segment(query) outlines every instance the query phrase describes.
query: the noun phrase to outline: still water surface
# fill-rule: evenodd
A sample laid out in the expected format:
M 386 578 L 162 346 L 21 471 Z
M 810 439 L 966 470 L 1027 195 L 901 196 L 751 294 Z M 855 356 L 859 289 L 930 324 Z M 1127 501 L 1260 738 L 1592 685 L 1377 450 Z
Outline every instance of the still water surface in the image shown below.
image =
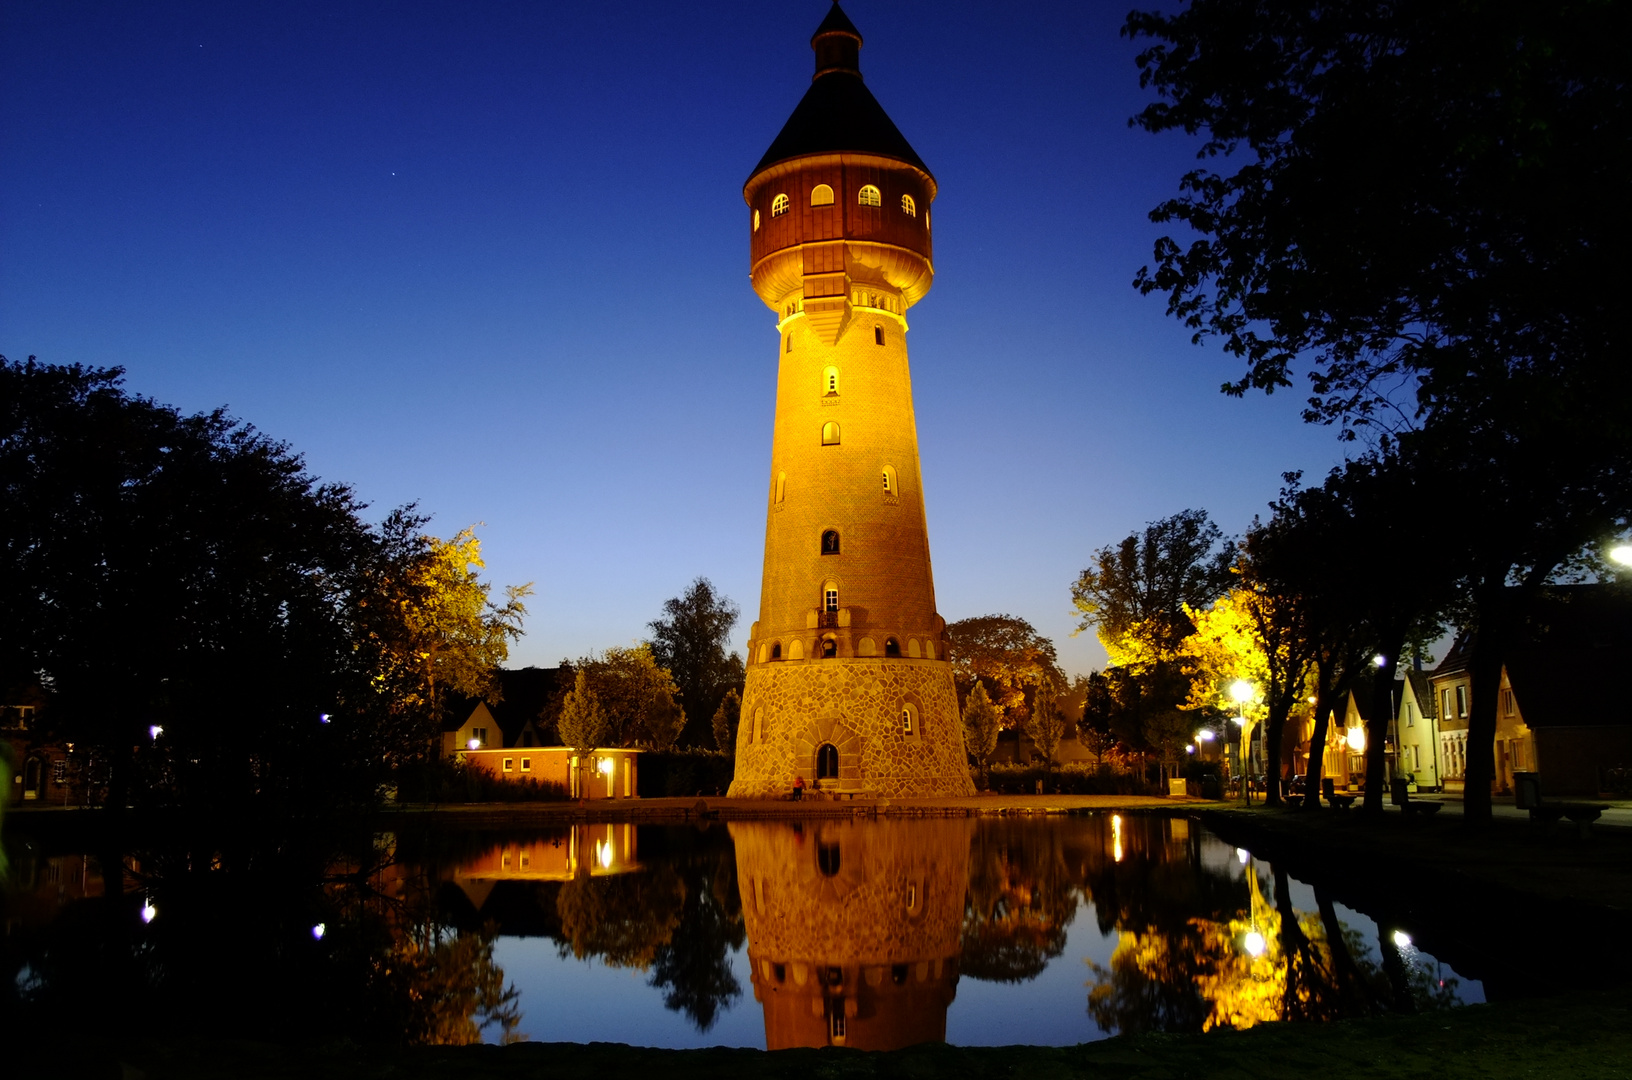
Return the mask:
M 12 837 L 4 954 L 18 1012 L 45 1024 L 108 1007 L 158 1030 L 184 1016 L 219 1033 L 263 1037 L 410 1037 L 417 1041 L 614 1041 L 661 1047 L 845 1045 L 879 1050 L 939 1039 L 962 1045 L 1072 1044 L 1136 1030 L 1193 1031 L 1438 1008 L 1483 1000 L 1482 987 L 1415 946 L 1412 926 L 1379 923 L 1183 818 L 1105 814 L 1065 818 L 710 823 L 700 827 L 589 825 L 528 832 L 379 833 L 305 882 L 295 860 L 152 852 L 126 858 L 135 883 L 122 898 L 102 897 L 95 857 Z

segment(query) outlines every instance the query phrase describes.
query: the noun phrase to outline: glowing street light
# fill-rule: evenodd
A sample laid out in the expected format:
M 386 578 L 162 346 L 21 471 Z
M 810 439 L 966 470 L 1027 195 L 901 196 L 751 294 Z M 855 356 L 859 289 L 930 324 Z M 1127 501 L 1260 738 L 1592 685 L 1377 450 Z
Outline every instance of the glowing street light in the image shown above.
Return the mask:
M 1245 802 L 1250 805 L 1251 799 L 1248 760 L 1251 734 L 1245 719 L 1245 704 L 1255 696 L 1255 686 L 1246 680 L 1241 679 L 1234 682 L 1229 688 L 1230 696 L 1238 703 L 1239 715 L 1233 720 L 1241 729 L 1241 742 L 1240 757 L 1242 789 Z
M 480 739 L 473 737 L 467 742 L 467 748 L 472 751 L 480 749 L 481 745 Z
M 1376 667 L 1380 669 L 1386 667 L 1388 662 L 1386 656 L 1378 654 L 1373 657 L 1373 662 Z
M 1632 545 L 1623 545 L 1615 546 L 1609 553 L 1609 558 L 1613 561 L 1627 567 L 1632 567 Z
M 151 923 L 157 915 L 157 908 L 150 899 L 145 902 L 140 914 L 144 923 Z
M 1407 949 L 1411 948 L 1413 944 L 1413 940 L 1409 934 L 1402 930 L 1395 930 L 1392 934 L 1392 940 L 1395 946 L 1400 949 Z
M 150 725 L 149 731 L 150 739 L 156 741 L 163 733 L 164 729 L 162 725 Z
M 1245 950 L 1251 957 L 1256 958 L 1262 956 L 1266 949 L 1268 943 L 1262 933 L 1254 930 L 1246 934 L 1243 943 Z
M 321 940 L 324 936 L 326 932 L 326 924 L 321 922 L 311 926 L 311 935 L 316 940 Z

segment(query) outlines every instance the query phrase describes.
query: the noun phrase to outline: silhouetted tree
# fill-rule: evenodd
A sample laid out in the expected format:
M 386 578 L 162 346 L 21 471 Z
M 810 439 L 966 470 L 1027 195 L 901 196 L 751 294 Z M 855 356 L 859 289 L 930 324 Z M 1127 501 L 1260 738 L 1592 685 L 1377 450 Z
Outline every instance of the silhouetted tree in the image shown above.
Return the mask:
M 1544 5 L 1495 0 L 1459 5 L 1261 4 L 1248 0 L 1196 0 L 1174 14 L 1132 13 L 1123 33 L 1155 40 L 1139 57 L 1142 83 L 1161 95 L 1134 118 L 1145 130 L 1203 133 L 1202 161 L 1238 161 L 1233 172 L 1200 166 L 1182 178 L 1180 195 L 1155 209 L 1152 220 L 1181 222 L 1201 235 L 1186 246 L 1164 237 L 1135 286 L 1167 295 L 1169 312 L 1247 362 L 1246 372 L 1226 392 L 1291 387 L 1295 363 L 1306 364 L 1312 392 L 1304 418 L 1342 425 L 1344 437 L 1379 428 L 1427 445 L 1448 498 L 1438 514 L 1477 538 L 1455 578 L 1467 599 L 1460 617 L 1474 637 L 1465 818 L 1470 825 L 1488 821 L 1497 686 L 1514 607 L 1626 524 L 1632 513 L 1632 381 L 1619 263 L 1632 218 L 1618 203 L 1605 212 L 1600 193 L 1619 184 L 1631 128 L 1619 42 L 1632 30 L 1632 12 L 1623 5 L 1580 0 Z
M 731 632 L 739 616 L 739 609 L 730 599 L 718 593 L 708 578 L 698 577 L 680 597 L 668 599 L 663 606 L 663 616 L 648 625 L 652 633 L 651 648 L 659 666 L 668 670 L 678 685 L 687 723 L 680 742 L 691 747 L 706 744 L 709 722 L 727 690 L 742 687 L 745 673 L 740 655 L 727 650 Z

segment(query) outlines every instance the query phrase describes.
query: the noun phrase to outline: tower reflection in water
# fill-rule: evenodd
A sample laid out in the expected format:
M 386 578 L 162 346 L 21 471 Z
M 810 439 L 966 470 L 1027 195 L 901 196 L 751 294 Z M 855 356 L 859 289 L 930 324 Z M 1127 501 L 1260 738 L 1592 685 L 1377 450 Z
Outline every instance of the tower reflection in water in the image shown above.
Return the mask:
M 947 1011 L 956 994 L 972 822 L 957 820 L 923 822 L 731 823 L 755 995 L 764 1011 L 767 1050 L 835 1045 L 882 1051 L 945 1038 Z

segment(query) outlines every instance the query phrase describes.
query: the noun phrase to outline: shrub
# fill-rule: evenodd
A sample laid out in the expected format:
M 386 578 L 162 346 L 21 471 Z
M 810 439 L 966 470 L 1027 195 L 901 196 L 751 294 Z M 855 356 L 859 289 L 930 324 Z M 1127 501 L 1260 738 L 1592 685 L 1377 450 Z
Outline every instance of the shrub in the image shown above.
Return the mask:
M 398 800 L 404 802 L 438 803 L 447 802 L 518 802 L 563 801 L 568 799 L 567 788 L 562 784 L 528 778 L 505 779 L 460 760 L 441 759 L 402 769 L 397 776 Z
M 1094 768 L 1086 763 L 1071 763 L 1054 770 L 1047 770 L 1037 767 L 995 764 L 989 768 L 989 792 L 1001 794 L 1035 794 L 1039 779 L 1043 784 L 1043 792 L 1049 794 L 1160 795 L 1160 789 L 1135 773 L 1116 772 L 1108 767 Z
M 734 755 L 699 748 L 644 752 L 639 756 L 637 795 L 644 798 L 705 795 L 724 796 L 734 775 Z

